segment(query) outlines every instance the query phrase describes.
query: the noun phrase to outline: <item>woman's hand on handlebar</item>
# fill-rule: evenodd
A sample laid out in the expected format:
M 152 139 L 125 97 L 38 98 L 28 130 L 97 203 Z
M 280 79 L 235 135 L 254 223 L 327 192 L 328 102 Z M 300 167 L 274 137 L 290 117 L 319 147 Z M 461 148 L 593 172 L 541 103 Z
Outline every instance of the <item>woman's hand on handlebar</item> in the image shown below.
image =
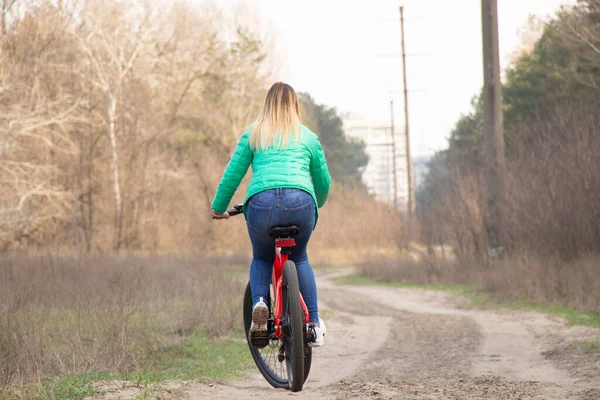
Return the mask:
M 229 213 L 227 211 L 223 213 L 219 214 L 214 212 L 215 211 L 211 209 L 212 220 L 213 219 L 229 219 L 230 217 Z

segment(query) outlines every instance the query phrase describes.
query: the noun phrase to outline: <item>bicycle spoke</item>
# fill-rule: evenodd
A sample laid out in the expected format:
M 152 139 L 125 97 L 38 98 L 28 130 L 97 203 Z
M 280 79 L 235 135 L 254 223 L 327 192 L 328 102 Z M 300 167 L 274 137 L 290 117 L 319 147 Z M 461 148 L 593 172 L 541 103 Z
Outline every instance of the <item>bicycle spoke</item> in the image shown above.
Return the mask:
M 286 380 L 287 378 L 287 371 L 283 367 L 283 363 L 278 362 L 279 346 L 279 341 L 271 341 L 271 343 L 264 348 L 259 350 L 260 357 L 265 361 L 265 363 L 274 374 L 281 379 Z
M 297 335 L 297 330 L 290 323 L 290 305 L 288 301 L 287 284 L 282 291 L 282 302 L 283 308 L 281 318 L 281 327 L 282 339 L 270 340 L 268 344 L 263 348 L 258 348 L 250 346 L 250 350 L 254 359 L 260 371 L 270 384 L 277 388 L 292 389 L 298 390 L 297 383 L 293 383 L 295 376 L 290 375 L 299 371 L 290 369 L 291 365 L 296 363 L 296 359 L 290 359 L 292 348 L 291 344 L 297 342 L 292 342 L 292 334 Z M 244 320 L 246 332 L 248 332 L 251 322 L 252 299 L 251 294 L 250 285 L 247 285 L 244 301 Z M 275 309 L 273 288 L 272 286 L 266 303 L 270 306 L 269 329 L 273 334 L 274 326 L 274 313 Z M 280 357 L 284 358 L 282 362 L 278 361 Z M 306 372 L 300 376 L 307 376 Z

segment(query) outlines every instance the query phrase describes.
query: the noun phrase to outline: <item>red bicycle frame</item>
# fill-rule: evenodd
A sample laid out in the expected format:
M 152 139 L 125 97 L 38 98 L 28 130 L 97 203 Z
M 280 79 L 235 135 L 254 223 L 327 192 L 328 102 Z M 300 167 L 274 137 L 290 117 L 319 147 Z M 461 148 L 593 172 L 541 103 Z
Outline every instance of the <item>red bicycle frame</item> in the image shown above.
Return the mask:
M 273 290 L 275 294 L 275 305 L 274 320 L 275 330 L 274 334 L 280 339 L 284 337 L 281 329 L 282 305 L 282 277 L 283 267 L 285 263 L 289 259 L 286 251 L 281 252 L 282 248 L 295 247 L 295 240 L 292 238 L 287 238 L 285 239 L 276 239 L 276 255 L 273 267 L 272 280 Z M 301 294 L 300 295 L 300 301 L 305 317 L 306 324 L 309 324 L 309 313 Z

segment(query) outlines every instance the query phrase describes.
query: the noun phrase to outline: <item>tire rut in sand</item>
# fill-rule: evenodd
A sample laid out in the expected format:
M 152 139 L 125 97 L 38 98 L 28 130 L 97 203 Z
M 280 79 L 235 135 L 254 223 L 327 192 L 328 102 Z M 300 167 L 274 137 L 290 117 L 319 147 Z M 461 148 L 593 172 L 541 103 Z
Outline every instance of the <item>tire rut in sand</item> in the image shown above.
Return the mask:
M 560 399 L 599 400 L 600 396 L 597 367 L 581 354 L 575 359 L 569 345 L 575 340 L 600 340 L 600 330 L 569 327 L 541 314 L 509 310 L 497 311 L 456 308 L 456 301 L 448 294 L 410 289 L 336 285 L 329 278 L 351 272 L 346 270 L 320 273 L 318 279 L 320 308 L 329 310 L 326 316 L 328 330 L 326 347 L 315 350 L 313 368 L 303 391 L 297 394 L 272 389 L 258 373 L 242 380 L 208 384 L 192 384 L 187 386 L 185 399 L 242 398 L 280 399 L 284 396 L 297 396 L 303 399 L 432 399 L 473 400 Z
M 390 334 L 384 345 L 362 369 L 361 373 L 325 388 L 323 394 L 337 398 L 417 399 L 600 399 L 600 389 L 597 382 L 591 385 L 577 382 L 559 365 L 554 365 L 544 357 L 544 349 L 548 349 L 546 330 L 564 326 L 562 322 L 550 321 L 542 314 L 513 311 L 464 310 L 455 308 L 451 297 L 446 294 L 409 289 L 347 286 L 344 294 L 336 292 L 335 297 L 339 307 L 345 307 L 354 312 L 360 312 L 356 299 L 365 304 L 365 310 L 393 317 Z M 590 335 L 598 335 L 598 329 Z

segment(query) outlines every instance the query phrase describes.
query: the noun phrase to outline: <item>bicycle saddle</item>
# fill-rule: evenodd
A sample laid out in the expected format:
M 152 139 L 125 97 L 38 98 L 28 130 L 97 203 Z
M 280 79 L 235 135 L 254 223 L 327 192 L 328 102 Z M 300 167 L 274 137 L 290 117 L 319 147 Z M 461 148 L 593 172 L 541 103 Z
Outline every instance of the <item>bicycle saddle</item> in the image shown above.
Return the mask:
M 279 227 L 272 227 L 268 232 L 271 237 L 278 238 L 289 238 L 293 237 L 299 233 L 300 232 L 300 228 L 298 226 L 294 225 L 289 225 L 291 226 Z

